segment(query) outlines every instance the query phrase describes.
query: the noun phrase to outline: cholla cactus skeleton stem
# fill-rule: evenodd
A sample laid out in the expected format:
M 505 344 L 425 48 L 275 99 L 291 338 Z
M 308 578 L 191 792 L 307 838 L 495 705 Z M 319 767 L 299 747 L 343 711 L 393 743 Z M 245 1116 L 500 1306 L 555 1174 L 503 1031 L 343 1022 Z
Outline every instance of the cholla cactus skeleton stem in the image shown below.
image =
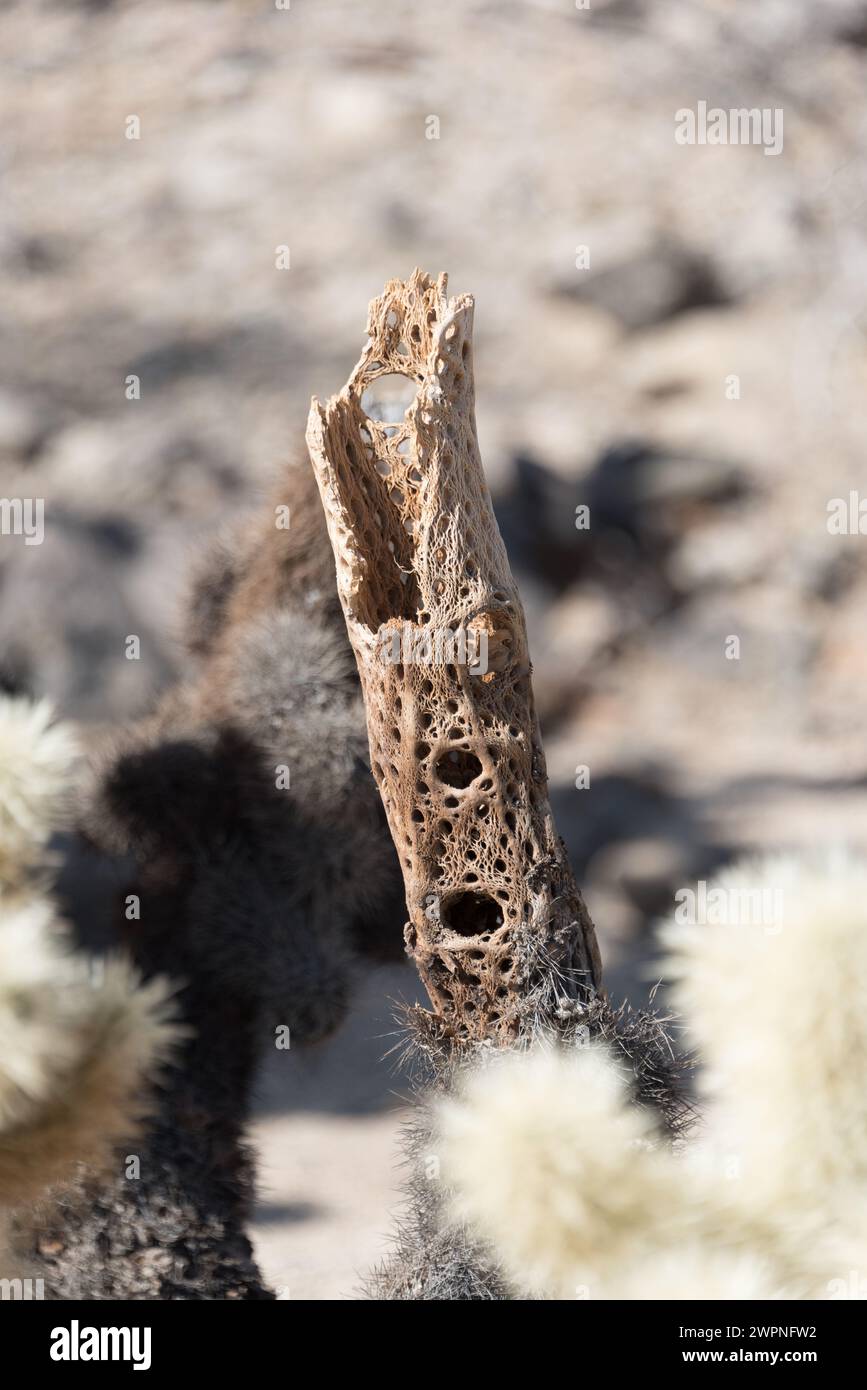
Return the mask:
M 338 587 L 365 697 L 372 766 L 402 865 L 410 920 L 405 930 L 407 945 L 448 1035 L 460 1040 L 508 1040 L 529 1031 L 536 987 L 554 972 L 560 997 L 579 1000 L 601 989 L 601 972 L 594 931 L 555 829 L 546 790 L 547 776 L 532 692 L 524 615 L 484 479 L 475 427 L 471 342 L 474 301 L 469 294 L 447 299 L 445 274 L 435 282 L 417 270 L 407 282 L 393 280 L 370 306 L 367 344 L 344 389 L 324 405 L 313 399 L 307 435 L 336 561 Z M 383 422 L 363 408 L 377 380 L 398 373 L 416 386 L 414 400 Z M 468 633 L 470 651 L 487 651 L 485 660 L 438 664 L 412 658 L 445 634 Z M 395 635 L 404 642 L 402 661 L 385 660 Z

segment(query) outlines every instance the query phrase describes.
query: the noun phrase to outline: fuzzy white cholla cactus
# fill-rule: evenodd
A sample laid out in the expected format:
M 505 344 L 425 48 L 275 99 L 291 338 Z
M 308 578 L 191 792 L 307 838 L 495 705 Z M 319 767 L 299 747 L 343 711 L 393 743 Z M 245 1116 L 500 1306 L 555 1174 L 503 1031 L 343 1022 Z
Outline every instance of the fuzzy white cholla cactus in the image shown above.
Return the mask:
M 33 702 L 25 698 L 2 697 L 0 701 L 0 894 L 7 895 L 28 882 L 44 860 L 46 845 L 53 831 L 63 823 L 67 810 L 70 781 L 79 753 L 74 733 L 67 724 L 53 722 L 51 706 L 47 701 Z
M 53 724 L 48 706 L 4 697 L 0 702 L 0 1208 L 9 1209 L 40 1195 L 46 1187 L 70 1176 L 76 1164 L 106 1162 L 113 1145 L 132 1133 L 143 1110 L 143 1083 L 165 1057 L 177 1032 L 169 1020 L 168 989 L 161 981 L 142 986 L 129 965 L 120 959 L 94 964 L 75 952 L 46 892 L 46 849 L 51 833 L 63 820 L 78 750 L 70 728 Z
M 700 1062 L 697 1082 L 702 1113 L 690 1139 L 673 1148 L 659 1137 L 653 1117 L 630 1102 L 628 1068 L 598 1047 L 565 1050 L 544 1042 L 467 1073 L 456 1097 L 441 1104 L 439 1119 L 445 1177 L 456 1187 L 456 1210 L 496 1251 L 517 1289 L 556 1298 L 701 1299 L 740 1298 L 866 1298 L 867 1285 L 867 863 L 841 854 L 816 863 L 783 857 L 745 865 L 720 876 L 708 894 L 700 924 L 673 922 L 662 929 L 675 1001 Z

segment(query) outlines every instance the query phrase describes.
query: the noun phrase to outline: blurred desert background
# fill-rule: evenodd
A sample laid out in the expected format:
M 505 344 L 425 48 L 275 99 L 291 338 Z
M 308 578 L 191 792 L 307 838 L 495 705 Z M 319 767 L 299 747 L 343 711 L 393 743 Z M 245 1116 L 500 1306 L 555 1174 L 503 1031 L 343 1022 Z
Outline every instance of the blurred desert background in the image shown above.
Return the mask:
M 599 930 L 611 994 L 641 1004 L 655 980 L 653 926 L 676 892 L 753 849 L 867 841 L 867 567 L 862 537 L 829 532 L 828 502 L 864 488 L 864 406 L 867 365 L 867 8 L 863 0 L 703 0 L 515 0 L 295 0 L 284 10 L 268 0 L 33 1 L 0 6 L 0 493 L 45 499 L 45 544 L 0 536 L 0 681 L 5 689 L 50 696 L 62 715 L 95 727 L 139 716 L 179 672 L 178 605 L 190 564 L 207 537 L 257 503 L 302 442 L 309 399 L 341 388 L 363 342 L 368 299 L 417 265 L 476 295 L 475 359 L 479 439 L 498 513 L 527 610 L 555 812 Z M 265 1275 L 290 1298 L 346 1298 L 383 1251 L 399 1201 L 395 1146 L 408 1086 L 385 1055 L 396 1040 L 392 1001 L 416 997 L 414 972 L 399 966 L 369 970 L 345 1031 L 318 1050 L 277 1054 L 262 1074 L 252 1138 L 262 1157 L 255 1238 Z M 783 109 L 785 147 L 678 145 L 674 112 L 697 105 Z M 124 639 L 141 636 L 141 661 L 125 660 Z M 574 526 L 579 505 L 590 506 L 590 530 Z M 127 377 L 140 379 L 140 399 L 127 399 Z

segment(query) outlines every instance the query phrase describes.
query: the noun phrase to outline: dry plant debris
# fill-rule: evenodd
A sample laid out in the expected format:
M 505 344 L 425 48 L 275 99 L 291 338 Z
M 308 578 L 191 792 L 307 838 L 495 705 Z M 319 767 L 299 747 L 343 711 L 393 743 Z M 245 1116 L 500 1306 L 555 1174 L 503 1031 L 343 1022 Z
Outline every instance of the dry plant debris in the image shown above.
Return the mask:
M 460 1041 L 512 1039 L 528 1031 L 531 1001 L 543 973 L 557 976 L 564 999 L 586 999 L 600 988 L 600 965 L 594 930 L 556 832 L 548 799 L 545 762 L 534 704 L 524 614 L 494 514 L 480 458 L 475 423 L 472 355 L 473 297 L 447 297 L 445 274 L 434 281 L 417 269 L 407 282 L 393 279 L 370 305 L 365 348 L 344 389 L 325 404 L 312 402 L 307 437 L 336 561 L 338 589 L 364 692 L 373 770 L 403 869 L 408 914 L 405 938 L 446 1034 Z

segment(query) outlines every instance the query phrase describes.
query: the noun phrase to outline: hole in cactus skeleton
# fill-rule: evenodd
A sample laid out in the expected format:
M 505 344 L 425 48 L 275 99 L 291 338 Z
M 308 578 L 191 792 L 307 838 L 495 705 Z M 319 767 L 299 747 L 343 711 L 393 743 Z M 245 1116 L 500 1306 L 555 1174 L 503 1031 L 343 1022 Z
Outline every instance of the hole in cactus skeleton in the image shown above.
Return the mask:
M 488 895 L 476 892 L 464 892 L 456 895 L 445 903 L 443 909 L 443 922 L 447 929 L 461 936 L 474 937 L 497 929 L 503 925 L 503 917 L 501 907 Z
M 444 754 L 436 762 L 436 772 L 440 781 L 449 786 L 460 789 L 468 788 L 481 774 L 483 770 L 480 760 L 473 754 L 457 748 Z
M 400 422 L 416 399 L 417 387 L 409 378 L 401 373 L 388 373 L 377 378 L 368 384 L 361 397 L 361 409 L 370 420 L 382 423 Z

